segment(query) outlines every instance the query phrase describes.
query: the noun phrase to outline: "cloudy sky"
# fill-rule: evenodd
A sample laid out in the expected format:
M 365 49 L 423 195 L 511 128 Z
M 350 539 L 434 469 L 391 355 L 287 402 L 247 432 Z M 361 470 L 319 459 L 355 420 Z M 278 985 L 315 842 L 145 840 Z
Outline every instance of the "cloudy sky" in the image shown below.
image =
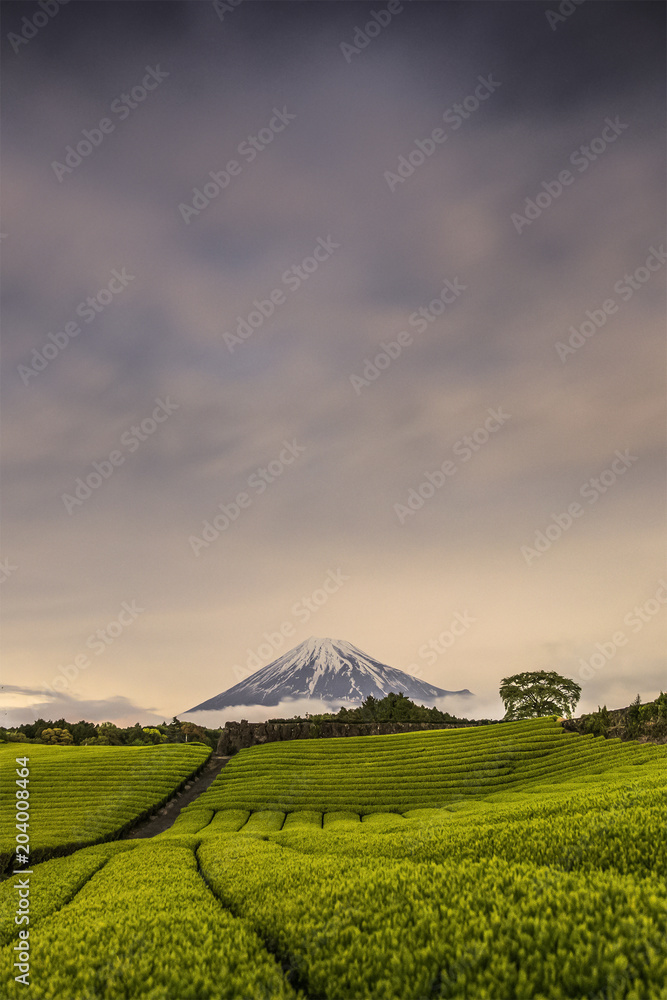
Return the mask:
M 37 3 L 3 3 L 3 521 L 1 558 L 5 722 L 29 721 L 35 714 L 132 722 L 180 715 L 311 635 L 345 638 L 378 659 L 447 689 L 470 688 L 476 695 L 473 712 L 500 714 L 500 678 L 520 670 L 555 669 L 581 682 L 583 711 L 654 697 L 665 684 L 665 460 L 664 9 L 659 3 L 587 2 L 560 16 L 557 3 L 315 2 L 71 2 L 45 15 Z

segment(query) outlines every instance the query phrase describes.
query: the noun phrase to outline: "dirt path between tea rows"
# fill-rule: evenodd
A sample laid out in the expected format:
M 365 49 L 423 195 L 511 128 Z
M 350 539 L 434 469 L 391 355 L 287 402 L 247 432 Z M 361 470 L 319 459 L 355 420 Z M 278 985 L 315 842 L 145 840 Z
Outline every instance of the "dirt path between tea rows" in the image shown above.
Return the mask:
M 213 752 L 209 758 L 202 772 L 190 782 L 161 808 L 150 817 L 124 834 L 121 839 L 150 838 L 169 829 L 174 823 L 177 817 L 185 806 L 189 805 L 208 789 L 222 769 L 231 758 Z

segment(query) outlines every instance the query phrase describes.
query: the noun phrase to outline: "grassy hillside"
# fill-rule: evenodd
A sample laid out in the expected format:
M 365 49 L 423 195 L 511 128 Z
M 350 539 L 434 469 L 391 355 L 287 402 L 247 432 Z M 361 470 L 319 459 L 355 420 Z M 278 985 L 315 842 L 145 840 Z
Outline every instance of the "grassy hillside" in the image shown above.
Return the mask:
M 161 806 L 180 784 L 202 766 L 210 754 L 210 749 L 196 744 L 136 747 L 71 747 L 9 743 L 0 746 L 0 869 L 4 867 L 16 848 L 16 806 L 28 801 L 29 824 L 21 841 L 29 837 L 30 860 L 34 862 L 46 854 L 94 843 L 117 835 L 143 815 Z M 21 778 L 24 770 L 15 760 L 28 759 L 28 778 Z
M 197 802 L 197 808 L 293 811 L 297 810 L 405 813 L 415 809 L 439 807 L 460 798 L 541 785 L 546 777 L 551 784 L 577 775 L 600 773 L 626 765 L 638 765 L 665 757 L 665 749 L 567 733 L 554 718 L 547 718 L 475 728 L 411 733 L 396 735 L 275 743 L 240 751 L 219 775 L 209 790 Z
M 548 719 L 489 729 L 328 741 L 335 754 L 328 770 L 313 752 L 326 741 L 273 745 L 241 752 L 228 766 L 238 771 L 183 812 L 172 829 L 152 839 L 104 844 L 35 866 L 31 879 L 30 951 L 32 1000 L 307 1000 L 566 1000 L 664 1000 L 667 977 L 667 795 L 667 750 L 564 733 Z M 9 915 L 0 924 L 0 996 L 23 997 L 25 986 L 14 981 L 19 929 L 12 920 L 16 894 L 12 878 L 0 886 L 0 903 Z M 268 808 L 263 794 L 270 779 L 277 785 L 274 802 L 290 808 Z

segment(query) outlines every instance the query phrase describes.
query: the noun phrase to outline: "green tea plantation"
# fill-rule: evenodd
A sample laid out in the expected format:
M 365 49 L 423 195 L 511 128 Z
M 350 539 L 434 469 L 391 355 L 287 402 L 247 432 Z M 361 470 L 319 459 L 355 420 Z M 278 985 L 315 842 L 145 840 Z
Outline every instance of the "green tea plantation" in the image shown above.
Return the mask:
M 4 868 L 17 846 L 14 803 L 19 804 L 18 795 L 29 803 L 29 828 L 19 842 L 29 843 L 31 861 L 118 836 L 141 818 L 163 805 L 185 782 L 202 768 L 210 755 L 210 749 L 200 744 L 180 744 L 138 747 L 85 747 L 31 745 L 8 743 L 0 746 L 0 860 Z M 29 753 L 28 766 L 15 768 L 15 759 L 23 753 Z M 23 779 L 19 773 L 24 770 L 29 774 Z M 17 780 L 24 786 L 17 789 Z
M 428 1000 L 439 997 L 472 1000 L 667 1000 L 667 748 L 566 733 L 554 718 L 466 729 L 272 744 L 238 752 L 203 795 L 182 811 L 171 828 L 148 840 L 110 840 L 32 865 L 27 874 L 14 863 L 0 887 L 0 997 L 45 1000 L 320 1000 Z M 70 790 L 73 806 L 86 788 L 97 825 L 86 829 L 90 841 L 126 822 L 130 805 L 121 797 L 123 754 L 105 759 L 116 768 L 107 800 L 97 757 L 71 749 L 30 747 L 31 835 L 35 844 L 75 843 L 58 796 Z M 161 758 L 124 748 L 128 779 L 145 798 L 132 800 L 135 817 L 200 764 L 206 752 L 175 763 L 180 746 Z M 124 805 L 103 827 L 101 802 Z M 48 838 L 39 828 L 48 807 Z M 29 985 L 17 980 L 26 965 Z

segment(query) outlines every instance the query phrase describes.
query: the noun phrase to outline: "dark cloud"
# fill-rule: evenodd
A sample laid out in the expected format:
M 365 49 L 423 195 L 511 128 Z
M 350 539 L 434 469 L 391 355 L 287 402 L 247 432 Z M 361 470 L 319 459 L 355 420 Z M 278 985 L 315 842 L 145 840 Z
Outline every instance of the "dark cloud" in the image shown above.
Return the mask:
M 145 725 L 164 720 L 152 708 L 147 709 L 136 705 L 131 700 L 121 695 L 106 699 L 80 699 L 63 692 L 54 692 L 53 697 L 44 697 L 44 690 L 5 684 L 0 689 L 0 717 L 5 728 L 11 728 L 24 723 L 30 723 L 39 718 L 52 720 L 64 718 L 68 722 L 73 723 L 83 720 L 99 723 L 109 720 L 120 725 L 132 725 L 137 721 Z M 22 702 L 18 706 L 11 702 Z
M 379 4 L 243 2 L 220 22 L 212 3 L 82 3 L 72 0 L 16 54 L 6 40 L 30 7 L 4 4 L 3 202 L 5 555 L 17 567 L 4 582 L 7 647 L 29 684 L 46 684 L 133 598 L 148 609 L 76 683 L 71 695 L 90 705 L 125 694 L 170 714 L 234 682 L 233 666 L 333 565 L 351 579 L 318 615 L 317 632 L 342 635 L 401 668 L 461 604 L 474 604 L 481 626 L 429 670 L 432 683 L 493 698 L 499 677 L 564 649 L 563 670 L 576 671 L 580 650 L 599 640 L 659 580 L 660 480 L 664 475 L 664 267 L 624 299 L 613 288 L 661 246 L 664 211 L 664 9 L 653 3 L 583 3 L 552 32 L 542 3 L 410 3 L 348 64 L 340 49 Z M 614 460 L 616 450 L 630 449 L 638 458 L 533 565 L 520 552 Z M 404 523 L 395 511 L 499 406 L 512 416 Z M 392 192 L 386 178 L 489 73 L 501 84 Z M 660 621 L 638 635 L 618 669 L 653 690 Z M 187 225 L 178 208 L 234 157 L 242 171 Z M 115 127 L 60 183 L 51 165 L 107 115 Z M 611 295 L 619 309 L 563 363 L 555 348 Z M 196 557 L 189 540 L 245 490 L 253 501 Z M 519 235 L 510 219 L 569 166 L 574 178 Z M 123 119 L 110 108 L 157 64 L 170 75 Z M 403 330 L 414 338 L 358 395 L 351 382 Z M 133 279 L 87 324 L 76 311 L 123 267 Z M 250 162 L 238 145 L 269 124 L 276 108 L 297 115 Z M 293 438 L 306 450 L 258 493 L 248 483 Z M 123 459 L 69 514 L 63 498 L 116 451 Z M 466 290 L 421 332 L 413 318 L 458 277 Z M 627 126 L 579 171 L 569 158 L 601 134 L 608 117 Z M 292 289 L 284 280 L 328 237 L 341 245 Z M 178 404 L 167 420 L 139 438 L 133 432 L 165 397 Z M 253 314 L 256 329 L 231 351 L 223 339 Z M 25 369 L 47 345 L 51 359 L 25 383 Z M 275 288 L 285 296 L 269 318 L 256 322 Z M 81 330 L 52 356 L 67 324 L 79 319 Z

